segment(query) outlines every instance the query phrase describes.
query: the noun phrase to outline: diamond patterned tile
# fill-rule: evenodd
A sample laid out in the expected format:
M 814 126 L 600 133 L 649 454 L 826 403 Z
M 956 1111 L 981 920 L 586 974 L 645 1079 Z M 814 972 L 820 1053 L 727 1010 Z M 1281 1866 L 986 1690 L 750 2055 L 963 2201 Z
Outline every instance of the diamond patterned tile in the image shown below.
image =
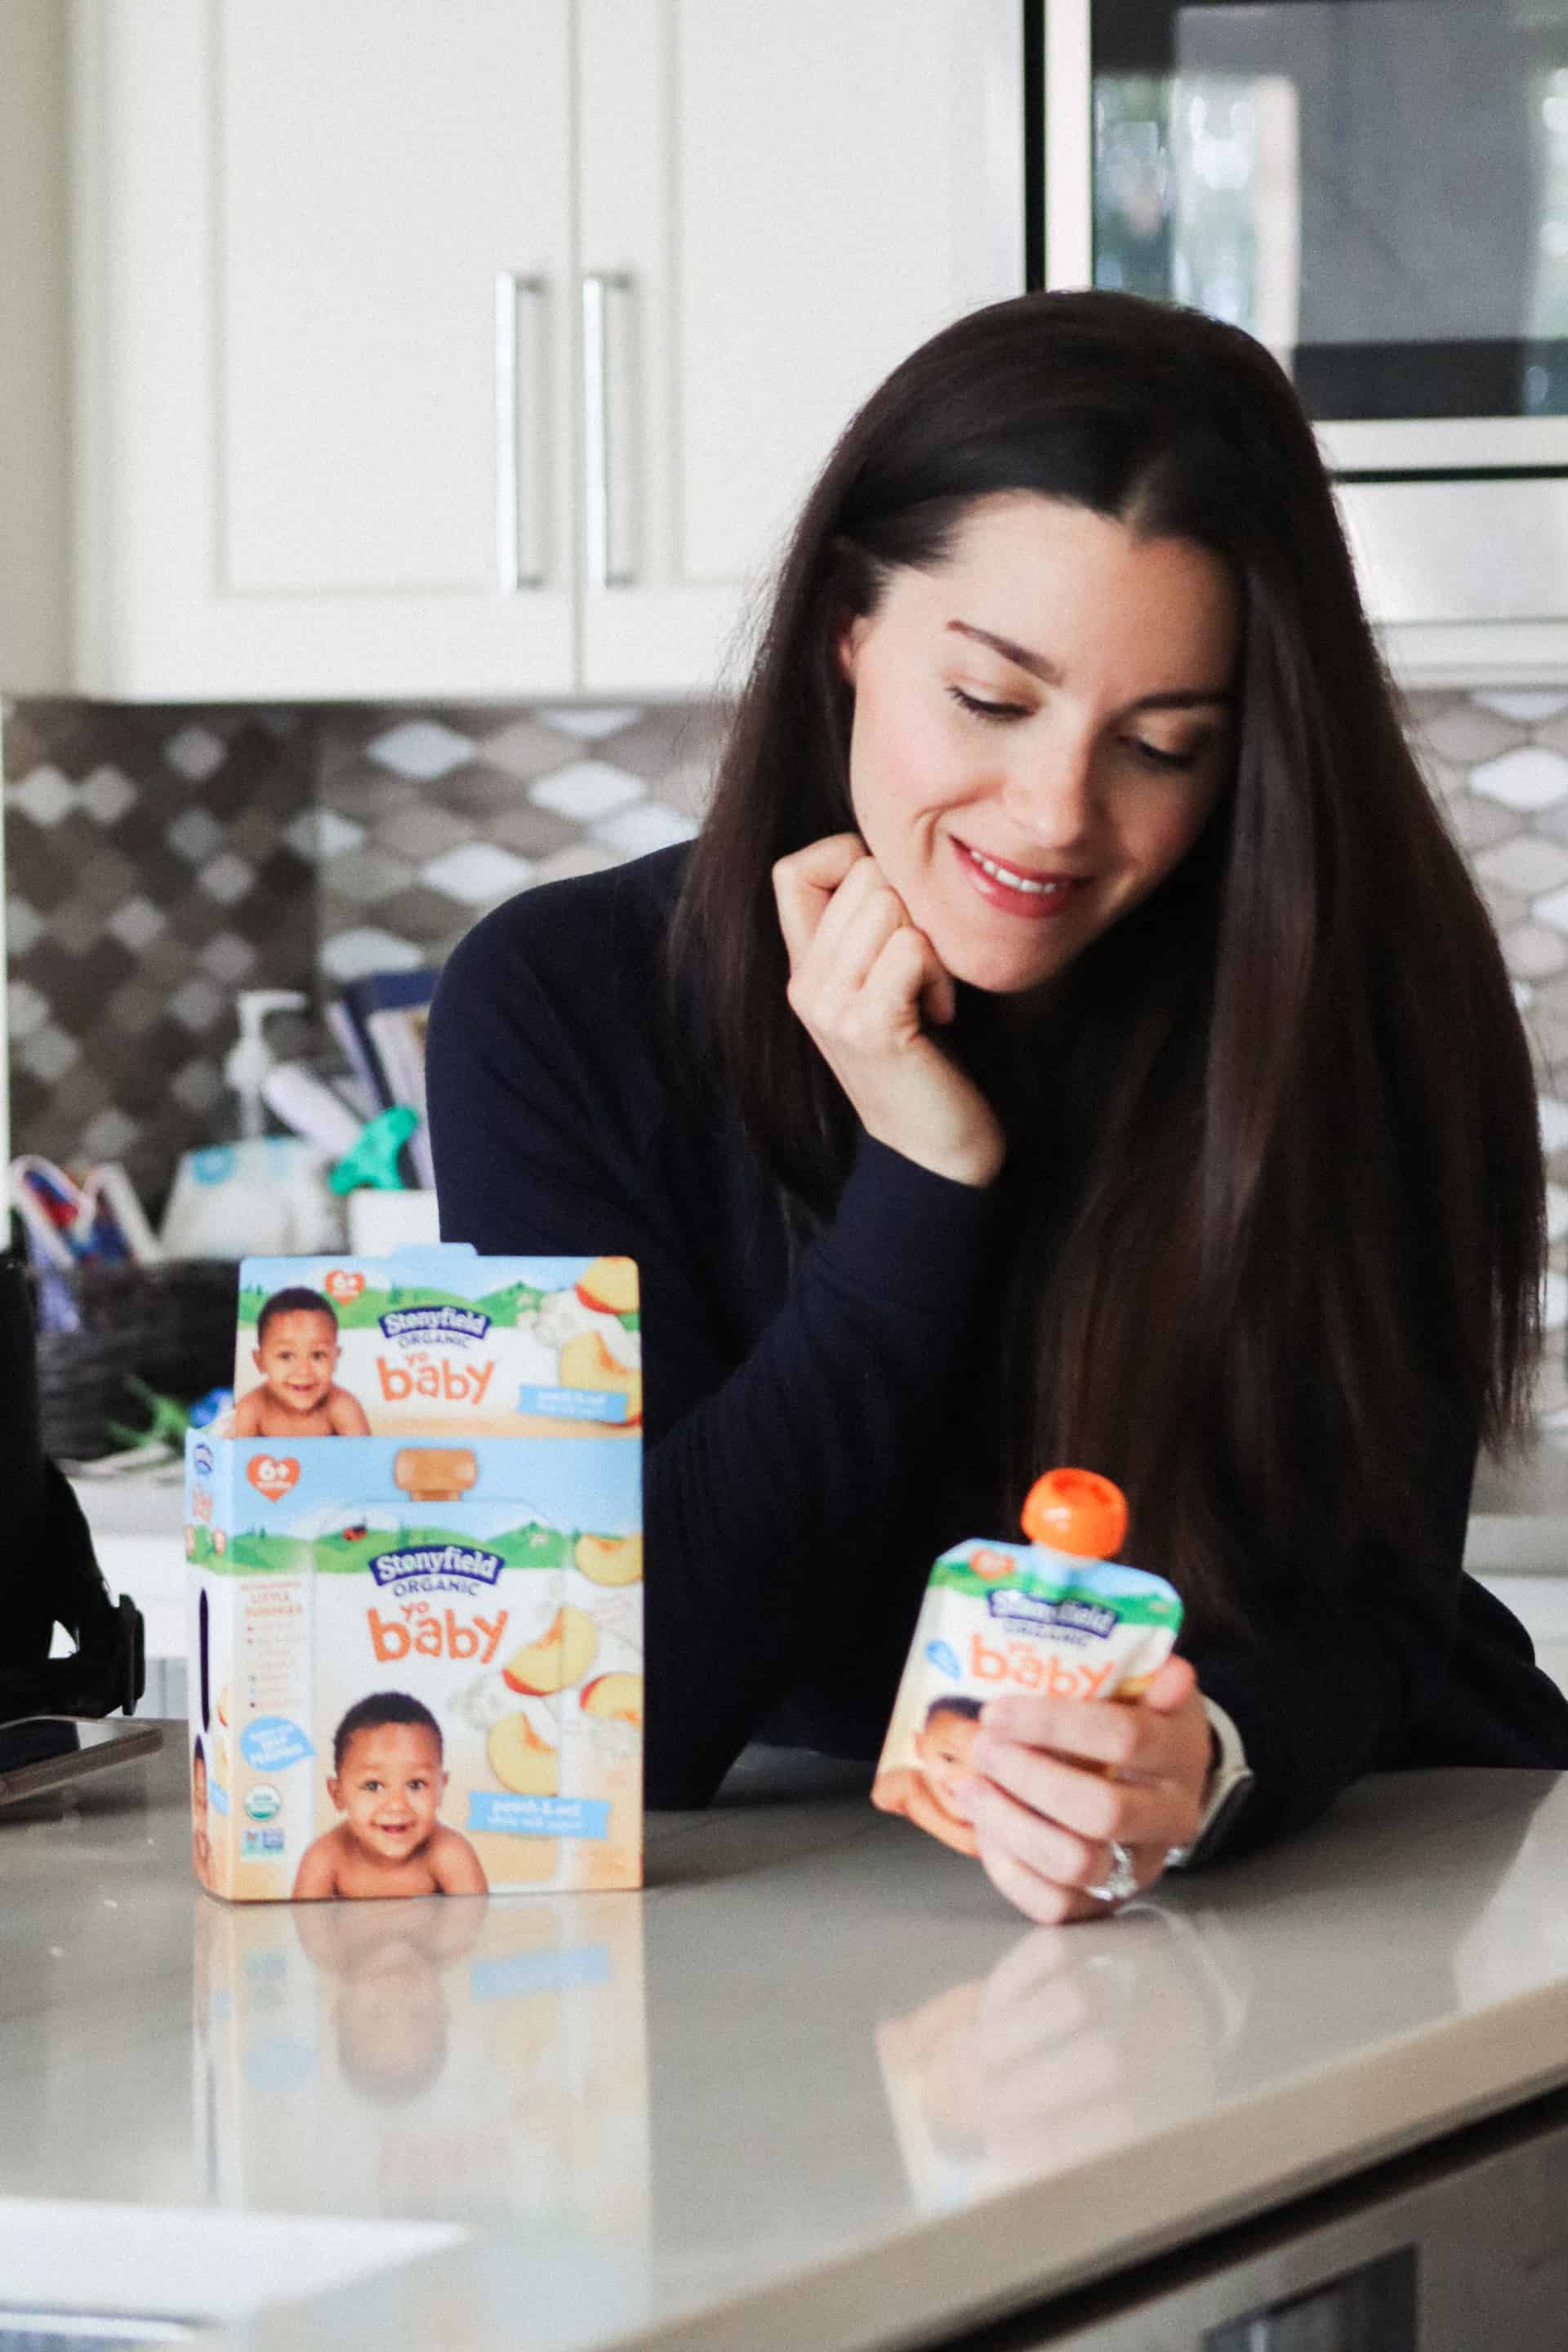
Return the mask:
M 140 1124 L 111 1105 L 96 1114 L 83 1128 L 81 1137 L 81 1157 L 92 1162 L 121 1160 L 141 1132 Z
M 42 919 L 26 899 L 13 894 L 5 902 L 5 934 L 9 956 L 15 961 L 24 958 L 44 934 L 46 927 Z
M 1524 730 L 1518 725 L 1466 699 L 1423 723 L 1418 731 L 1423 740 L 1442 758 L 1468 767 L 1494 759 L 1520 742 Z
M 399 807 L 374 826 L 373 836 L 376 848 L 395 854 L 416 866 L 452 849 L 473 843 L 474 830 L 471 821 L 429 803 Z
M 479 749 L 481 762 L 515 781 L 534 779 L 578 756 L 578 738 L 531 718 L 517 719 L 481 738 Z
M 31 1075 L 49 1085 L 56 1084 L 77 1058 L 79 1051 L 77 1041 L 50 1022 L 32 1034 L 21 1045 L 19 1059 Z
M 170 1091 L 180 1103 L 194 1112 L 205 1113 L 226 1092 L 220 1068 L 210 1060 L 198 1057 L 186 1063 L 176 1071 L 170 1083 Z
M 304 812 L 285 830 L 282 837 L 302 858 L 315 865 L 361 846 L 366 838 L 364 826 L 329 809 L 318 807 Z
M 1543 1281 L 1542 1297 L 1542 1318 L 1543 1328 L 1548 1332 L 1560 1331 L 1568 1324 L 1568 1277 L 1558 1272 L 1548 1272 Z
M 474 919 L 473 908 L 447 895 L 417 883 L 380 904 L 376 909 L 378 920 L 401 938 L 418 942 L 425 952 L 423 961 L 440 962 Z
M 673 773 L 692 768 L 710 775 L 721 750 L 731 715 L 727 706 L 687 703 L 649 707 L 632 725 L 605 740 L 601 756 L 643 778 L 667 800 L 668 780 Z
M 633 725 L 643 715 L 637 707 L 598 707 L 552 706 L 539 708 L 535 716 L 544 725 L 582 741 L 596 741 Z
M 558 850 L 540 861 L 534 868 L 532 881 L 534 886 L 583 875 L 605 871 L 623 862 L 621 856 L 606 845 L 589 841 L 581 841 Z
M 1549 1154 L 1568 1150 L 1568 1102 L 1558 1097 L 1543 1094 L 1537 1099 L 1543 1151 Z
M 565 818 L 521 800 L 505 811 L 491 815 L 485 824 L 485 838 L 531 860 L 548 856 L 582 840 L 581 829 Z
M 76 897 L 78 902 L 103 919 L 135 892 L 138 878 L 137 866 L 132 857 L 124 855 L 106 842 L 99 842 L 83 863 L 79 872 Z
M 1488 884 L 1496 883 L 1522 897 L 1534 899 L 1559 889 L 1568 881 L 1568 845 L 1533 835 L 1517 835 L 1476 856 L 1476 868 Z
M 468 843 L 426 863 L 420 869 L 420 880 L 427 887 L 473 908 L 492 906 L 519 890 L 530 879 L 532 870 L 528 861 L 489 843 Z
M 161 1017 L 163 1010 L 163 996 L 142 979 L 139 978 L 128 982 L 110 997 L 107 1008 L 109 1016 L 117 1028 L 132 1036 L 141 1034 Z
M 232 907 L 250 893 L 255 882 L 255 870 L 247 861 L 226 851 L 204 867 L 199 877 L 200 887 L 221 904 Z
M 698 829 L 695 821 L 657 803 L 647 802 L 632 806 L 593 828 L 596 838 L 621 851 L 626 857 L 634 857 L 690 839 Z
M 1568 709 L 1568 694 L 1552 690 L 1476 690 L 1471 698 L 1475 704 L 1505 719 L 1523 725 L 1533 726 L 1551 719 Z
M 1509 971 L 1526 978 L 1539 978 L 1562 971 L 1568 963 L 1568 940 L 1560 933 L 1537 924 L 1528 923 L 1514 927 L 1502 935 L 1502 943 Z
M 105 827 L 114 826 L 136 805 L 139 796 L 138 788 L 120 769 L 109 764 L 100 764 L 84 781 L 80 790 L 80 803 L 94 822 Z
M 1536 921 L 1558 931 L 1568 932 L 1568 889 L 1561 889 L 1552 894 L 1542 896 L 1531 903 L 1531 914 Z
M 363 847 L 332 859 L 324 870 L 333 892 L 366 906 L 383 900 L 411 884 L 416 869 L 406 859 L 391 856 L 375 848 Z
M 365 926 L 339 933 L 323 943 L 320 961 L 329 977 L 340 983 L 379 970 L 400 971 L 419 969 L 426 960 L 419 946 L 373 926 Z
M 238 984 L 254 970 L 257 960 L 256 950 L 247 941 L 234 932 L 221 930 L 200 950 L 200 965 L 220 982 L 231 986 Z
M 1563 754 L 1537 746 L 1521 746 L 1479 762 L 1471 772 L 1471 790 L 1517 810 L 1539 811 L 1568 799 L 1568 760 Z
M 143 950 L 166 928 L 166 918 L 148 898 L 139 894 L 127 899 L 107 917 L 106 929 L 133 952 Z
M 6 991 L 6 1018 L 9 1035 L 14 1040 L 23 1040 L 40 1031 L 51 1018 L 51 1006 L 47 997 L 25 979 L 11 979 Z
M 45 763 L 35 768 L 16 784 L 6 790 L 7 803 L 20 810 L 36 824 L 47 827 L 58 824 L 76 808 L 77 788 L 58 768 Z
M 205 727 L 193 724 L 182 728 L 164 743 L 163 755 L 167 763 L 190 783 L 198 784 L 208 780 L 223 763 L 226 756 L 226 747 L 223 739 Z
M 597 761 L 580 761 L 530 786 L 528 797 L 535 804 L 584 824 L 592 824 L 646 796 L 646 786 L 642 781 L 612 765 Z
M 50 931 L 52 942 L 73 957 L 80 957 L 100 935 L 102 927 L 99 914 L 90 905 L 79 898 L 73 898 L 57 910 L 51 921 Z
M 169 998 L 168 1010 L 184 1027 L 196 1034 L 209 1030 L 229 1008 L 227 992 L 205 976 L 195 974 Z
M 369 759 L 405 777 L 426 782 L 443 776 L 454 768 L 474 758 L 474 740 L 437 720 L 408 719 L 374 739 L 366 747 Z
M 202 865 L 213 856 L 225 839 L 224 828 L 205 807 L 194 805 L 186 808 L 166 829 L 164 837 L 175 854 L 194 866 Z
M 1556 1243 L 1568 1235 L 1568 1187 L 1550 1182 L 1547 1187 L 1547 1228 L 1549 1239 Z
M 321 785 L 321 805 L 351 820 L 371 822 L 395 805 L 412 803 L 421 797 L 421 786 L 414 780 L 379 767 L 367 761 L 344 761 L 330 778 L 323 778 Z M 455 774 L 448 791 L 456 791 L 459 778 Z

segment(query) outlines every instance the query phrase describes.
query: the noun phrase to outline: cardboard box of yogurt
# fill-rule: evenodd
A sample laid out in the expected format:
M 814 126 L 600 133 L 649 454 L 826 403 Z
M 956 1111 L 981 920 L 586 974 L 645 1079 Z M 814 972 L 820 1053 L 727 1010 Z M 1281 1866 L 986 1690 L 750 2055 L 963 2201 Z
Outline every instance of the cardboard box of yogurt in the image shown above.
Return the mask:
M 636 1423 L 544 1413 L 531 1434 L 454 1441 L 441 1412 L 433 1434 L 414 1423 L 400 1435 L 235 1436 L 193 1431 L 186 1450 L 194 1866 L 210 1890 L 237 1901 L 631 1886 L 640 1884 L 643 1683 L 640 1442 Z M 508 1285 L 531 1265 L 539 1296 L 595 1261 L 505 1261 Z M 319 1310 L 289 1304 L 297 1338 L 312 1344 L 328 1331 Z M 305 1280 L 275 1284 L 286 1296 L 318 1287 Z M 336 1364 L 310 1375 L 331 1392 Z M 305 1393 L 283 1408 L 308 1417 Z

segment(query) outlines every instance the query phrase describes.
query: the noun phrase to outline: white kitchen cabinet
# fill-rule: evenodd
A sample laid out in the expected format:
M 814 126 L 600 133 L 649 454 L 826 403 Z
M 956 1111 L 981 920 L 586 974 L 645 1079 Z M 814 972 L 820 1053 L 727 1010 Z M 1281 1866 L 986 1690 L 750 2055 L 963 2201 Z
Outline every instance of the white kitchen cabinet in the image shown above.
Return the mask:
M 650 691 L 710 681 L 814 476 L 854 409 L 892 366 L 942 323 L 1024 287 L 1019 12 L 985 0 L 581 0 L 580 251 L 589 305 L 584 331 L 585 508 L 582 685 L 590 691 Z
M 569 0 L 80 0 L 76 11 L 79 449 L 78 667 L 86 691 L 132 698 L 527 694 L 559 690 L 572 680 L 574 594 L 569 482 L 571 242 Z
M 133 699 L 521 696 L 708 690 L 752 585 L 837 428 L 879 375 L 938 322 L 1022 284 L 1022 123 L 1016 8 L 998 0 L 73 0 L 77 439 L 76 682 L 89 693 Z

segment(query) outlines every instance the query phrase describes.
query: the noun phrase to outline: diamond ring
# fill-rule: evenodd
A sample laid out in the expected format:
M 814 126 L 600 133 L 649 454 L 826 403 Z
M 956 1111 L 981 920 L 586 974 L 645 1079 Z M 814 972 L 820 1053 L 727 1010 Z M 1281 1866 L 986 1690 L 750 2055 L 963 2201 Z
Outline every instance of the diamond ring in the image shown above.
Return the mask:
M 1137 1876 L 1131 1854 L 1124 1845 L 1113 1840 L 1109 1843 L 1112 1866 L 1102 1883 L 1085 1887 L 1084 1892 L 1096 1900 L 1111 1906 L 1120 1905 L 1138 1891 Z

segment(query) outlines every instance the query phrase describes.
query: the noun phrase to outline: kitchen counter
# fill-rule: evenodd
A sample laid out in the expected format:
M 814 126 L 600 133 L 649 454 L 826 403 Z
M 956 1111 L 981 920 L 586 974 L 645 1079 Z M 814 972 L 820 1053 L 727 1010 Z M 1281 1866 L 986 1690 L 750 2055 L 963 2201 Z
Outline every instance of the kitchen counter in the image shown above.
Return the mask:
M 1003 2311 L 1035 2305 L 1568 2083 L 1568 1778 L 1466 1769 L 1363 1782 L 1318 1830 L 1275 1853 L 1190 1880 L 1100 1926 L 1029 1930 L 968 1864 L 868 1805 L 864 1770 L 755 1751 L 709 1814 L 651 1816 L 646 1894 L 226 1908 L 193 1885 L 180 1730 L 160 1757 L 0 1822 L 0 2300 L 223 2321 L 246 2351 L 568 2351 L 652 2345 L 759 2352 L 939 2342 Z

